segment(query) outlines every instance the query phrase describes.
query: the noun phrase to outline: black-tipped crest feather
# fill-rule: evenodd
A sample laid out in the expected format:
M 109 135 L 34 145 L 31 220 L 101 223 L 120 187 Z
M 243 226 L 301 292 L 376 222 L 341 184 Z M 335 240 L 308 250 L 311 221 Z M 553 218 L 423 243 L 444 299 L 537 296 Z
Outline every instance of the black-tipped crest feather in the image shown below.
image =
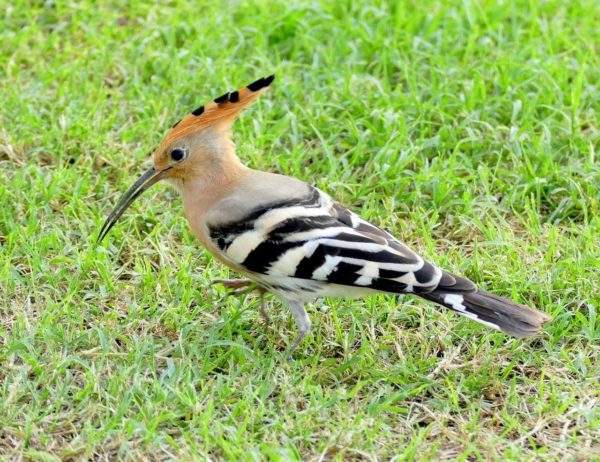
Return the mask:
M 273 73 L 272 75 L 257 80 L 248 85 L 247 84 L 247 88 L 254 92 L 255 92 L 270 85 L 274 80 L 275 79 L 275 75 Z

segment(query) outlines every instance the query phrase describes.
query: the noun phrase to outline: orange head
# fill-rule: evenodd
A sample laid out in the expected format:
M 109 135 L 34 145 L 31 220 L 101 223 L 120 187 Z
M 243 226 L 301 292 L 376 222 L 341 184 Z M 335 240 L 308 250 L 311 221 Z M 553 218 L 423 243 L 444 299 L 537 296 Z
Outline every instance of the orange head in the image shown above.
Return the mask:
M 98 238 L 98 243 L 103 239 L 126 209 L 147 189 L 161 179 L 170 179 L 183 182 L 188 177 L 203 171 L 226 160 L 227 156 L 233 155 L 232 143 L 229 134 L 230 126 L 242 109 L 258 97 L 274 81 L 274 75 L 260 79 L 237 91 L 229 92 L 194 110 L 173 126 L 153 154 L 153 166 L 149 169 L 128 189 L 109 216 L 103 226 Z

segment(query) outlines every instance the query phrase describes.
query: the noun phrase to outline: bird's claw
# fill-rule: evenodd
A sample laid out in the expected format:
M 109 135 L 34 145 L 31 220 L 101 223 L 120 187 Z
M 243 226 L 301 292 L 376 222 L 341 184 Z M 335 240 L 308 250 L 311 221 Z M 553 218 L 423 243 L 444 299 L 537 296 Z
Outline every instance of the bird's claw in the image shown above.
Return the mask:
M 264 295 L 266 291 L 264 288 L 258 285 L 253 281 L 249 279 L 214 279 L 211 284 L 220 284 L 229 289 L 233 289 L 228 292 L 228 296 L 237 296 L 246 294 L 255 291 L 259 291 L 260 300 L 259 311 L 265 322 L 265 323 L 270 324 L 271 320 L 265 309 L 264 302 Z
M 220 284 L 227 288 L 232 289 L 248 288 L 248 287 L 256 284 L 250 279 L 216 279 L 212 281 L 212 284 Z

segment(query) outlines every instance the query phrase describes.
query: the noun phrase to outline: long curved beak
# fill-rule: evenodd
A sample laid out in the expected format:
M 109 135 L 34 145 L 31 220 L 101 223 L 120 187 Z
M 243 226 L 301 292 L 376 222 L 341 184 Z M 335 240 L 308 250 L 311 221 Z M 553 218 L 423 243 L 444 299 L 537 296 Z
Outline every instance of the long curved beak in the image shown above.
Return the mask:
M 101 242 L 116 222 L 130 205 L 146 190 L 161 179 L 163 171 L 158 171 L 153 167 L 151 167 L 127 190 L 106 220 L 101 230 L 97 239 L 97 243 Z

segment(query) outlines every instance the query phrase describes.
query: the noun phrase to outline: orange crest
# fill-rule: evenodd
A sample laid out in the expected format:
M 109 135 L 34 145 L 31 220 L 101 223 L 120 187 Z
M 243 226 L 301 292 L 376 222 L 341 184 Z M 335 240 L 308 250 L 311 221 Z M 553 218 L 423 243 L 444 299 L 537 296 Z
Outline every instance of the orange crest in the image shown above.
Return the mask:
M 207 127 L 225 124 L 229 125 L 237 116 L 241 110 L 247 106 L 259 96 L 274 81 L 275 75 L 271 75 L 260 79 L 236 91 L 226 93 L 209 103 L 199 107 L 175 124 L 167 134 L 163 142 L 165 146 L 175 139 L 203 129 Z

